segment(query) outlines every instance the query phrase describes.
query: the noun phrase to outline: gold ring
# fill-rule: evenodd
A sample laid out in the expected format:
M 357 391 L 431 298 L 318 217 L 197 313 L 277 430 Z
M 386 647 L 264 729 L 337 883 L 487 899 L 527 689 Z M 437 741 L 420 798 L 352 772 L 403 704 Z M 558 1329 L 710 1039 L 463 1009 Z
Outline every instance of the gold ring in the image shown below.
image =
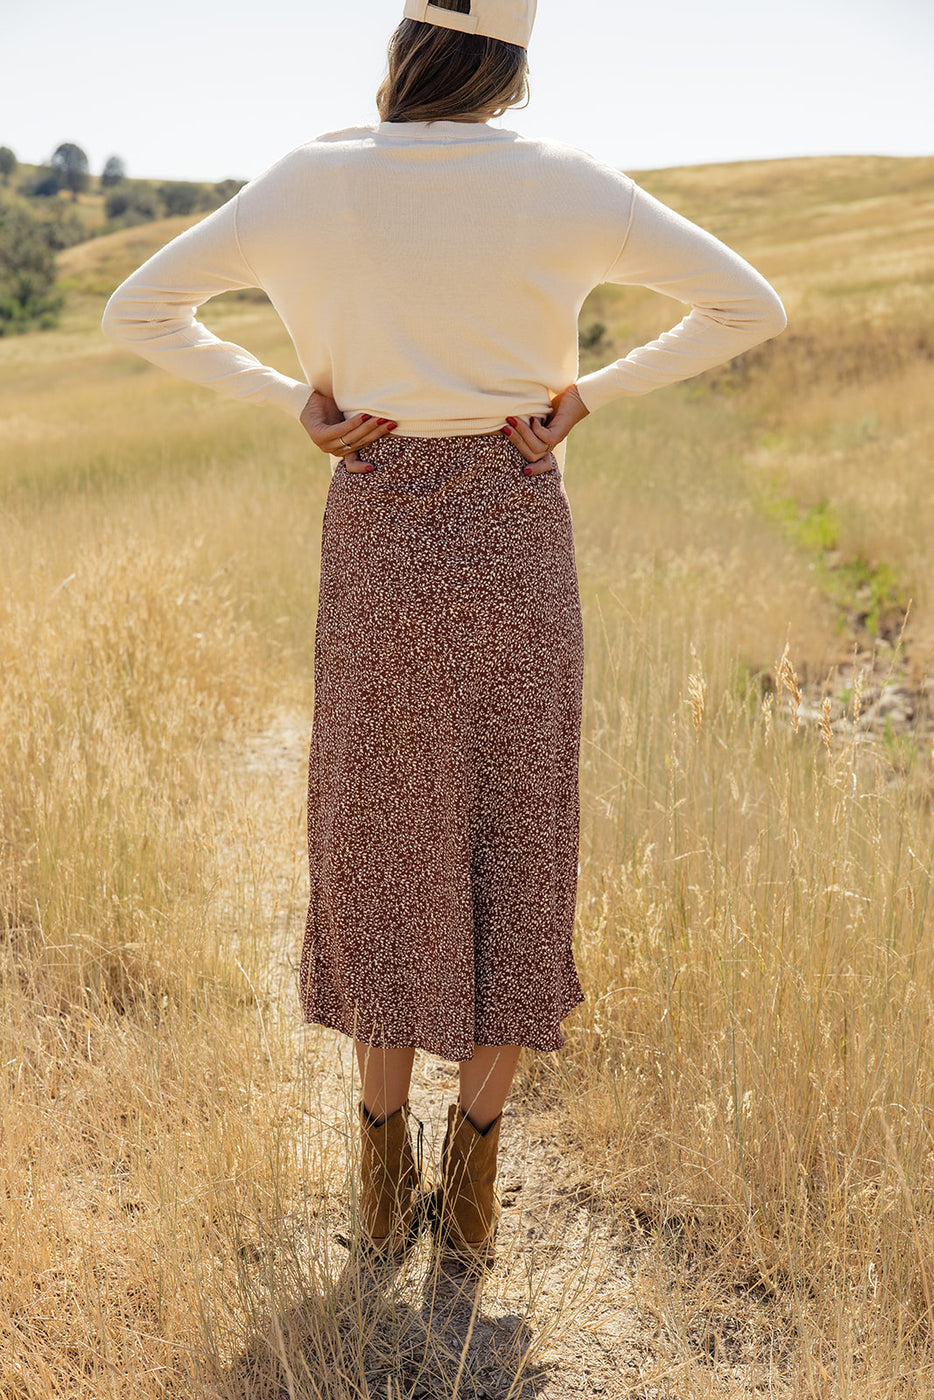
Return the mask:
M 346 443 L 342 435 L 341 437 L 340 435 L 339 440 L 342 445 L 349 450 L 352 450 L 351 445 Z

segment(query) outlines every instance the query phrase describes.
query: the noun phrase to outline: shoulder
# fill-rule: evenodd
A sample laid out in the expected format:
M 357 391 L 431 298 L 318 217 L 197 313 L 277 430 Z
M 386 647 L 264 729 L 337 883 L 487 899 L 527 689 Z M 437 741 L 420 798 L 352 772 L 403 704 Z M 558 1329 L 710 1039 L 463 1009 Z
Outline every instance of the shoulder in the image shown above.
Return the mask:
M 372 147 L 374 134 L 373 127 L 355 127 L 323 134 L 290 150 L 243 187 L 236 198 L 241 212 L 286 206 L 298 196 L 317 189 L 323 193 L 326 189 L 328 173 L 333 172 L 334 177 L 341 177 L 346 171 L 352 147 L 361 150 Z
M 575 179 L 581 182 L 629 192 L 633 187 L 633 180 L 620 169 L 612 166 L 584 149 L 574 145 L 550 138 L 534 137 L 518 133 L 509 133 L 514 137 L 513 146 L 517 156 L 553 173 Z
M 377 135 L 377 128 L 373 125 L 363 125 L 330 131 L 319 135 L 307 145 L 314 147 L 323 146 L 333 147 L 334 145 L 368 143 Z M 305 149 L 304 146 L 297 149 Z
M 628 210 L 634 198 L 636 187 L 631 177 L 580 147 L 549 138 L 528 137 L 514 132 L 516 157 L 542 175 L 565 193 L 566 197 L 581 200 L 587 206 L 603 206 L 610 210 Z
M 368 147 L 372 145 L 375 132 L 374 127 L 354 127 L 322 134 L 309 141 L 295 147 L 283 155 L 245 187 L 293 175 L 311 169 L 337 163 L 346 158 L 348 147 Z
M 530 154 L 534 153 L 543 161 L 613 178 L 629 179 L 622 170 L 608 164 L 584 148 L 549 137 L 537 137 L 518 132 L 502 133 L 512 137 L 517 150 L 527 150 Z

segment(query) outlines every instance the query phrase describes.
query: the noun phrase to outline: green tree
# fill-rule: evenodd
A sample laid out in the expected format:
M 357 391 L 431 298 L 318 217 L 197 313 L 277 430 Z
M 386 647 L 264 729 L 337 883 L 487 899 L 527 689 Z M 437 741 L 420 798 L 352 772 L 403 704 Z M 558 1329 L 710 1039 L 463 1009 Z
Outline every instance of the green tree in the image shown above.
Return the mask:
M 163 201 L 167 215 L 185 215 L 196 212 L 202 205 L 205 194 L 204 186 L 197 183 L 175 181 L 162 183 L 158 188 L 158 193 Z
M 0 176 L 2 176 L 4 185 L 8 185 L 10 177 L 15 173 L 18 165 L 17 159 L 12 149 L 6 146 L 0 146 Z
M 107 159 L 102 172 L 100 181 L 102 188 L 110 188 L 121 183 L 126 177 L 127 173 L 124 161 L 119 156 L 113 155 Z
M 26 207 L 0 204 L 0 335 L 26 330 L 35 323 L 45 327 L 55 324 L 63 299 L 55 290 L 56 273 L 54 249 L 44 221 L 38 218 Z
M 77 200 L 78 193 L 86 189 L 89 182 L 89 165 L 86 153 L 77 144 L 65 142 L 58 147 L 51 158 L 51 167 L 58 177 L 62 186 L 70 191 L 73 201 Z

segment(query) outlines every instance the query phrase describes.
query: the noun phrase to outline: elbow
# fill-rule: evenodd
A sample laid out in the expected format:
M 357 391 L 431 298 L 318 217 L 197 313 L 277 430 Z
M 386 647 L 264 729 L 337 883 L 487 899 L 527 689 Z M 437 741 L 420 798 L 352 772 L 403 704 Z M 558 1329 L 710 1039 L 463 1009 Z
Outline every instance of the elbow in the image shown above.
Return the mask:
M 766 339 L 770 340 L 774 336 L 780 336 L 788 324 L 788 316 L 780 297 L 774 290 L 766 309 Z
M 783 304 L 772 288 L 766 285 L 765 290 L 759 289 L 756 294 L 728 311 L 721 312 L 716 318 L 724 328 L 735 333 L 744 339 L 748 348 L 772 338 L 781 333 L 787 325 L 787 318 Z
M 186 318 L 178 308 L 169 305 L 164 297 L 160 299 L 149 287 L 140 287 L 129 282 L 123 284 L 111 295 L 102 314 L 101 331 L 109 339 L 138 351 L 140 344 L 166 337 L 187 326 L 193 321 L 194 309 L 190 307 Z
M 783 304 L 777 293 L 770 287 L 767 295 L 763 295 L 760 316 L 763 340 L 772 338 L 783 332 L 787 325 L 787 315 Z
M 115 341 L 121 341 L 124 337 L 124 316 L 121 309 L 120 288 L 110 296 L 105 308 L 101 320 L 101 330 L 104 336 Z
M 151 328 L 152 320 L 151 307 L 137 289 L 129 287 L 127 283 L 122 283 L 111 295 L 105 307 L 101 321 L 101 331 L 109 339 L 121 344 L 147 338 Z
M 786 328 L 787 318 L 784 306 L 774 289 L 767 283 L 760 283 L 752 292 L 741 300 L 728 305 L 721 304 L 717 309 L 708 308 L 707 314 L 722 330 L 743 340 L 747 349 L 778 335 Z

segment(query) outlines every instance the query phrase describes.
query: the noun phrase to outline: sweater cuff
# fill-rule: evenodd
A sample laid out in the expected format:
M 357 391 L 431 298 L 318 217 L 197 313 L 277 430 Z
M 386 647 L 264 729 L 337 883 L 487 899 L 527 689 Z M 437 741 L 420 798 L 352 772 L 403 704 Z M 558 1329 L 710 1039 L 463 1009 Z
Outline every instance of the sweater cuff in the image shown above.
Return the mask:
M 281 376 L 283 382 L 281 394 L 276 396 L 275 403 L 293 416 L 296 420 L 300 419 L 301 414 L 312 392 L 311 385 L 292 380 L 285 376 Z
M 579 378 L 576 382 L 578 392 L 586 408 L 593 413 L 619 397 L 632 397 L 632 392 L 620 387 L 618 366 L 614 364 Z

